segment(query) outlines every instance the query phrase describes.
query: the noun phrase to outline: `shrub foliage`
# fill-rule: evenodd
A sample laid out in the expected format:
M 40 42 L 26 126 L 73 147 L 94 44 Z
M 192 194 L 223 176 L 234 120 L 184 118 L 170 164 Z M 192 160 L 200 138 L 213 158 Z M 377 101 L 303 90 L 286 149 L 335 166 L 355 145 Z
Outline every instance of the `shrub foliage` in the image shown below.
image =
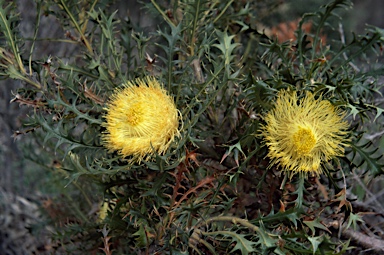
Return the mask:
M 378 61 L 382 56 L 384 33 L 380 28 L 368 26 L 364 35 L 345 35 L 338 14 L 352 5 L 348 0 L 336 0 L 320 8 L 317 12 L 304 14 L 300 20 L 276 34 L 277 28 L 269 29 L 264 19 L 279 5 L 279 1 L 207 1 L 203 0 L 151 1 L 143 6 L 157 24 L 152 31 L 136 25 L 129 17 L 121 18 L 108 1 L 51 1 L 36 1 L 37 16 L 33 38 L 23 38 L 18 31 L 19 18 L 15 4 L 1 1 L 0 18 L 1 35 L 0 74 L 2 78 L 18 80 L 22 86 L 15 90 L 12 102 L 30 108 L 29 116 L 23 120 L 23 127 L 14 134 L 29 137 L 24 145 L 25 157 L 36 163 L 36 168 L 43 168 L 57 188 L 43 208 L 54 229 L 54 249 L 69 254 L 85 252 L 112 254 L 342 254 L 350 248 L 349 241 L 340 237 L 335 229 L 355 226 L 362 219 L 354 212 L 349 196 L 351 179 L 355 173 L 373 178 L 383 174 L 382 150 L 376 142 L 365 139 L 368 124 L 381 123 L 383 110 L 379 102 L 383 65 Z M 326 100 L 347 113 L 350 126 L 345 155 L 324 163 L 322 175 L 291 175 L 278 165 L 271 165 L 261 128 L 265 123 L 263 116 L 274 107 L 277 94 L 282 89 L 303 93 L 307 91 Z M 180 116 L 180 133 L 165 153 L 155 155 L 139 163 L 107 150 L 103 141 L 106 106 L 114 92 L 128 81 L 153 76 L 174 100 Z M 36 43 L 42 40 L 62 41 L 75 46 L 74 52 L 65 56 L 35 56 Z M 38 38 L 42 15 L 55 16 L 65 32 L 65 38 Z M 291 32 L 291 38 L 284 38 L 285 32 Z

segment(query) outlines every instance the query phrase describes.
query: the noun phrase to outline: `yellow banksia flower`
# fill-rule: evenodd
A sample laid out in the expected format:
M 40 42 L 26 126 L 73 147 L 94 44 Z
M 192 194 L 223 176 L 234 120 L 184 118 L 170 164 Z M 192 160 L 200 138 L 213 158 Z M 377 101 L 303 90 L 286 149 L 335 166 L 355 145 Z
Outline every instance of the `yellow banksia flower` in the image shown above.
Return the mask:
M 163 154 L 169 147 L 179 133 L 179 114 L 173 100 L 161 86 L 159 82 L 153 78 L 146 78 L 144 79 L 137 79 L 126 84 L 122 88 L 116 89 L 105 109 L 107 111 L 103 125 L 107 129 L 102 138 L 104 146 L 110 151 L 116 151 L 123 157 L 131 157 L 130 162 L 140 162 L 148 159 L 156 153 Z
M 283 170 L 290 171 L 291 176 L 296 173 L 303 173 L 306 177 L 308 174 L 315 175 L 319 175 L 322 171 L 321 164 L 331 159 L 344 154 L 344 146 L 346 146 L 346 139 L 348 124 L 344 119 L 345 113 L 333 106 L 329 101 L 325 100 L 320 97 L 317 100 L 312 93 L 308 92 L 299 99 L 296 92 L 284 90 L 279 92 L 274 108 L 265 116 L 265 124 L 262 128 L 262 133 L 268 149 L 268 156 L 271 160 L 271 165 L 277 164 L 281 166 Z

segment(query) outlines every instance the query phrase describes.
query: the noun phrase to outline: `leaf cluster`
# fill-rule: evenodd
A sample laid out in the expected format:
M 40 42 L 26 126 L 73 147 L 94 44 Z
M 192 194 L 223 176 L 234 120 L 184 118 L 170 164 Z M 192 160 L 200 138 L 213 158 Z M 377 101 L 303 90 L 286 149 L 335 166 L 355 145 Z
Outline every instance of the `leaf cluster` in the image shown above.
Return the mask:
M 383 174 L 382 149 L 362 136 L 370 121 L 381 123 L 383 108 L 377 100 L 380 95 L 383 67 L 379 61 L 382 57 L 383 29 L 368 27 L 365 35 L 353 35 L 352 40 L 347 40 L 337 15 L 339 9 L 351 7 L 350 0 L 334 0 L 316 12 L 303 15 L 294 32 L 294 38 L 284 41 L 257 26 L 278 6 L 280 1 L 220 1 L 184 0 L 165 2 L 151 0 L 144 8 L 158 24 L 151 32 L 139 26 L 129 17 L 123 18 L 105 1 L 36 1 L 37 21 L 42 14 L 55 16 L 66 33 L 66 43 L 77 46 L 70 57 L 46 56 L 32 60 L 33 47 L 29 54 L 21 54 L 24 40 L 17 32 L 18 17 L 13 4 L 0 3 L 0 25 L 3 41 L 0 50 L 0 77 L 19 80 L 24 85 L 17 90 L 12 102 L 30 108 L 30 114 L 23 122 L 23 128 L 14 135 L 31 137 L 24 149 L 26 157 L 52 176 L 60 176 L 59 186 L 68 188 L 58 190 L 65 198 L 53 195 L 53 206 L 43 208 L 55 226 L 55 249 L 63 253 L 86 252 L 113 254 L 344 254 L 349 248 L 349 241 L 340 239 L 329 222 L 333 220 L 345 221 L 349 217 L 348 226 L 357 221 L 346 193 L 346 183 L 356 171 L 364 170 L 363 175 L 375 177 Z M 270 167 L 260 132 L 264 114 L 272 109 L 278 91 L 286 88 L 297 91 L 310 91 L 323 97 L 347 112 L 351 127 L 350 148 L 345 157 L 327 163 L 327 170 L 324 176 L 306 179 L 296 176 L 290 180 L 275 167 Z M 154 75 L 173 98 L 182 118 L 180 136 L 165 154 L 139 164 L 130 163 L 128 159 L 105 149 L 102 141 L 105 107 L 111 94 L 128 80 Z M 43 29 L 38 21 L 35 30 Z M 34 42 L 40 40 L 35 32 Z M 65 214 L 70 220 L 64 223 Z

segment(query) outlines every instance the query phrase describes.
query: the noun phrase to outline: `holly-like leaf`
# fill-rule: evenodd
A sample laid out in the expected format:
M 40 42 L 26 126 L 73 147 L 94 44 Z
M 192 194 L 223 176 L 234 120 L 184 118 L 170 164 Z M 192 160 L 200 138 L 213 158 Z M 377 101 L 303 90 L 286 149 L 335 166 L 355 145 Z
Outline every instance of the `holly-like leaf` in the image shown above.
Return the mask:
M 357 226 L 357 222 L 364 222 L 361 217 L 357 212 L 357 214 L 353 214 L 352 211 L 349 216 L 347 226 L 346 228 L 348 228 L 352 225 L 354 230 L 356 230 Z
M 295 200 L 295 204 L 297 208 L 301 208 L 303 203 L 305 189 L 304 182 L 305 179 L 301 177 L 300 177 L 298 181 L 297 189 L 296 190 L 293 194 L 297 194 L 297 199 Z
M 154 235 L 147 230 L 144 226 L 143 224 L 140 224 L 139 230 L 133 234 L 133 236 L 137 236 L 137 238 L 135 238 L 136 242 L 136 246 L 140 247 L 144 247 L 148 246 L 151 242 L 151 241 L 154 236 Z
M 230 254 L 238 250 L 240 250 L 242 255 L 247 255 L 255 251 L 260 250 L 258 249 L 256 250 L 256 248 L 261 241 L 260 240 L 257 242 L 251 241 L 247 239 L 245 234 L 239 234 L 235 232 L 231 231 L 223 230 L 224 231 L 205 232 L 204 235 L 208 235 L 212 236 L 221 235 L 225 237 L 229 237 L 231 239 L 229 243 L 233 243 L 236 242 L 236 244 L 232 250 L 231 250 Z M 258 233 L 259 235 L 259 230 Z
M 351 152 L 347 156 L 350 161 L 350 163 L 356 167 L 366 169 L 374 175 L 375 177 L 384 173 L 383 154 L 380 153 L 379 149 L 373 144 L 371 140 L 365 139 L 361 134 L 355 141 L 350 144 Z
M 239 166 L 239 159 L 238 155 L 240 151 L 245 158 L 246 156 L 241 147 L 241 146 L 240 142 L 238 142 L 234 145 L 229 146 L 229 147 L 223 156 L 220 162 L 220 164 L 230 155 L 232 151 L 233 151 L 236 164 Z
M 347 200 L 346 195 L 346 190 L 344 187 L 339 193 L 334 196 L 337 198 L 331 201 L 334 202 L 339 201 L 339 205 L 337 211 L 338 212 L 340 211 L 343 206 L 345 206 L 346 210 L 350 212 L 352 211 L 352 207 L 351 203 Z
M 314 219 L 316 220 L 308 221 L 303 221 L 303 223 L 307 225 L 311 230 L 312 231 L 312 235 L 316 234 L 315 233 L 315 228 L 318 228 L 326 231 L 330 233 L 332 232 L 320 222 L 319 218 Z
M 347 107 L 350 108 L 350 113 L 348 114 L 352 115 L 354 120 L 356 119 L 356 114 L 357 116 L 360 112 L 357 108 L 357 107 L 351 104 L 348 104 Z
M 259 239 L 258 244 L 259 242 L 262 246 L 263 247 L 269 248 L 275 246 L 276 241 L 272 238 L 271 238 L 270 234 L 268 234 L 266 230 L 262 221 L 260 221 L 259 224 L 259 229 L 257 232 L 260 238 Z
M 313 250 L 313 254 L 315 254 L 319 246 L 322 242 L 323 240 L 323 236 L 319 236 L 317 237 L 307 237 L 307 239 L 311 242 Z
M 251 252 L 255 251 L 255 248 L 252 246 L 256 246 L 257 243 L 252 241 L 247 240 L 245 237 L 246 235 L 234 233 L 228 231 L 228 233 L 233 239 L 232 243 L 233 242 L 236 242 L 236 246 L 234 247 L 230 253 L 232 254 L 234 251 L 239 250 L 241 251 L 242 255 L 247 255 Z

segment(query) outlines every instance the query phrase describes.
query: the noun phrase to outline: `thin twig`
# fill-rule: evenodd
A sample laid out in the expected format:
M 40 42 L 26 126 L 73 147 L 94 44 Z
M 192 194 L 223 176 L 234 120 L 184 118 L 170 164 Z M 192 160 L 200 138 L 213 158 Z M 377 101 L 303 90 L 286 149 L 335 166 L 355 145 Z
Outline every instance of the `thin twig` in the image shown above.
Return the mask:
M 381 213 L 384 212 L 384 209 L 382 205 L 377 200 L 377 196 L 370 191 L 366 186 L 360 179 L 359 176 L 355 175 L 357 174 L 353 172 L 353 179 L 356 180 L 359 185 L 363 188 L 367 195 L 368 195 L 372 198 L 369 199 L 372 200 L 370 203 L 374 202 L 375 205 L 379 208 L 380 208 Z
M 365 138 L 369 140 L 372 140 L 383 135 L 384 134 L 384 130 L 383 130 L 379 132 L 377 132 L 375 133 L 370 135 L 366 135 Z
M 361 246 L 370 250 L 373 250 L 377 252 L 383 252 L 384 250 L 384 240 L 382 240 L 378 238 L 366 235 L 362 233 L 351 228 L 347 228 L 341 222 L 337 221 L 333 221 L 329 219 L 321 217 L 321 221 L 327 226 L 331 226 L 335 228 L 340 230 L 341 234 L 345 237 L 349 239 L 351 239 L 361 245 Z
M 342 233 L 348 238 L 352 239 L 366 248 L 372 249 L 379 252 L 384 252 L 384 241 L 380 239 L 369 236 L 354 230 L 350 228 L 346 229 L 344 229 Z
M 343 27 L 341 23 L 339 23 L 339 27 L 340 39 L 342 44 L 345 45 L 345 39 Z M 356 65 L 351 62 L 349 62 L 349 64 L 356 72 L 360 72 L 360 70 Z M 347 56 L 346 52 L 342 52 L 344 53 L 342 54 L 345 60 L 348 60 L 348 56 Z

